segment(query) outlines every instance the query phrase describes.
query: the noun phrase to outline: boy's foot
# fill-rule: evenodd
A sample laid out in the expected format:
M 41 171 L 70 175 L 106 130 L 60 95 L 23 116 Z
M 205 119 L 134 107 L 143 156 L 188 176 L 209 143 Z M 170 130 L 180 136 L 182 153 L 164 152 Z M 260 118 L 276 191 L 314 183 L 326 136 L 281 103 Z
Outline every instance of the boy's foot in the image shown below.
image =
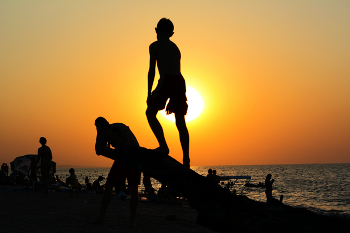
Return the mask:
M 91 224 L 99 224 L 103 223 L 103 217 L 101 217 L 99 216 L 98 218 L 91 222 Z
M 159 147 L 155 149 L 150 149 L 154 152 L 160 153 L 168 155 L 169 154 L 169 150 L 170 149 L 166 148 Z
M 188 168 L 190 168 L 190 160 L 188 159 L 183 159 L 183 165 Z

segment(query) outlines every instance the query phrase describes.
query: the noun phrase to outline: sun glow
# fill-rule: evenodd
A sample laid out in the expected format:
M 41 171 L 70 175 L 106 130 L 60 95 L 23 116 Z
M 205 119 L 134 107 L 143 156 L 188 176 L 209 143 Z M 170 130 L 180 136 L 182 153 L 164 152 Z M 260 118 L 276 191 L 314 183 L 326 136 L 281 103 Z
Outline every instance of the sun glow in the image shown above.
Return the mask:
M 186 92 L 188 107 L 187 115 L 185 116 L 186 122 L 187 122 L 191 121 L 195 119 L 201 114 L 204 109 L 205 103 L 204 105 L 204 100 L 200 93 L 195 89 L 190 86 L 186 86 Z M 166 115 L 166 114 L 165 110 L 161 110 L 161 115 L 168 120 L 175 122 L 175 118 L 174 114 Z

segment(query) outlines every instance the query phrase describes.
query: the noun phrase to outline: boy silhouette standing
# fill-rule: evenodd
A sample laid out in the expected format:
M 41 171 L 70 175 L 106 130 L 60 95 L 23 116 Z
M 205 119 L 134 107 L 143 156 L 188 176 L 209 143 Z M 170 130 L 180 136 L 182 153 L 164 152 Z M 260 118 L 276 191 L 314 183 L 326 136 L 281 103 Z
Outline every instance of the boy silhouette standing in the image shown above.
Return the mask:
M 167 101 L 170 98 L 169 102 L 166 107 L 167 114 L 175 113 L 175 118 L 176 126 L 179 132 L 180 140 L 183 152 L 183 165 L 190 168 L 189 149 L 189 135 L 185 119 L 188 107 L 187 102 L 185 81 L 180 70 L 180 64 L 181 54 L 179 48 L 169 39 L 174 33 L 174 27 L 172 22 L 169 19 L 163 18 L 158 23 L 155 29 L 157 36 L 157 41 L 153 42 L 149 47 L 150 58 L 150 62 L 148 74 L 148 90 L 146 115 L 150 126 L 159 143 L 159 147 L 153 150 L 160 153 L 169 154 L 169 149 L 165 139 L 163 129 L 156 116 L 159 110 L 164 109 Z M 152 88 L 155 75 L 156 62 L 160 76 L 158 84 L 154 91 L 152 93 Z
M 52 153 L 50 148 L 46 145 L 47 141 L 45 137 L 41 137 L 39 141 L 42 146 L 38 149 L 38 158 L 36 162 L 37 164 L 40 160 L 41 162 L 41 171 L 43 182 L 44 189 L 44 193 L 47 194 L 48 192 L 48 184 L 49 174 L 51 169 Z

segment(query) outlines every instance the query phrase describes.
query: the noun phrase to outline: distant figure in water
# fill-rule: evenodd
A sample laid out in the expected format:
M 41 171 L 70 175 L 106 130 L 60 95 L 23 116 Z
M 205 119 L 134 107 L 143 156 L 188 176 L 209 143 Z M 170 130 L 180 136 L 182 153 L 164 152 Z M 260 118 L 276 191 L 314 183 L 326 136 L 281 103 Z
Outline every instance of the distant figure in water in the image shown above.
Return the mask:
M 280 200 L 278 200 L 272 197 L 272 186 L 275 180 L 270 178 L 272 178 L 272 176 L 273 175 L 269 174 L 266 176 L 265 183 L 266 190 L 265 192 L 268 204 L 281 205 L 283 200 L 283 195 L 280 196 Z
M 78 183 L 77 178 L 75 174 L 75 171 L 72 167 L 69 171 L 70 175 L 70 183 L 72 187 L 71 197 L 73 194 L 73 192 L 75 192 L 77 196 L 78 197 L 79 197 L 78 188 Z
M 272 186 L 274 182 L 274 179 L 271 180 L 272 176 L 273 175 L 269 174 L 266 176 L 265 183 L 266 190 L 265 192 L 267 200 L 267 203 L 270 203 L 273 197 L 272 196 Z
M 94 224 L 98 224 L 103 222 L 104 216 L 107 208 L 110 201 L 112 190 L 114 186 L 121 186 L 125 185 L 125 181 L 127 178 L 130 192 L 130 213 L 131 211 L 130 220 L 130 226 L 134 225 L 135 218 L 138 205 L 138 186 L 140 183 L 141 175 L 140 171 L 138 171 L 130 167 L 119 161 L 115 160 L 108 175 L 102 199 L 101 204 L 100 210 L 97 219 L 92 222 Z M 135 136 L 129 128 L 129 127 L 124 124 L 120 123 L 109 124 L 109 123 L 106 119 L 102 117 L 98 117 L 95 121 L 96 131 L 97 129 L 97 135 L 95 149 L 97 155 L 102 155 L 105 148 L 111 145 L 115 148 L 122 144 L 127 144 L 135 146 L 140 146 Z
M 212 170 L 210 167 L 208 170 L 207 178 L 212 181 L 216 183 L 220 182 L 219 181 L 219 180 L 216 174 L 216 170 L 214 170 Z M 214 171 L 215 171 L 215 175 L 214 172 Z
M 189 168 L 190 166 L 189 149 L 189 135 L 185 119 L 188 107 L 186 93 L 186 84 L 180 70 L 180 64 L 181 54 L 179 49 L 176 44 L 171 41 L 170 38 L 174 33 L 174 24 L 168 19 L 162 17 L 155 28 L 157 35 L 157 41 L 153 42 L 149 47 L 150 59 L 148 75 L 148 90 L 146 115 L 150 126 L 159 143 L 159 147 L 153 150 L 160 153 L 169 154 L 169 148 L 165 139 L 162 127 L 156 116 L 159 111 L 165 108 L 166 102 L 170 98 L 169 102 L 166 107 L 167 114 L 174 113 L 176 126 L 179 132 L 180 140 L 183 152 L 183 165 Z M 158 84 L 154 91 L 152 93 L 152 88 L 155 76 L 156 63 L 157 65 L 160 76 Z
M 212 179 L 213 173 L 211 168 L 208 169 L 207 178 Z
M 45 137 L 41 137 L 39 141 L 42 146 L 38 149 L 38 158 L 36 162 L 39 163 L 37 162 L 41 161 L 41 173 L 43 181 L 44 191 L 45 194 L 49 193 L 48 192 L 48 183 L 49 175 L 51 168 L 52 154 L 51 150 L 46 144 L 47 141 Z
M 215 170 L 212 171 L 213 175 L 212 173 L 213 179 L 213 181 L 217 183 L 221 182 L 220 181 L 220 177 L 217 175 L 217 171 Z

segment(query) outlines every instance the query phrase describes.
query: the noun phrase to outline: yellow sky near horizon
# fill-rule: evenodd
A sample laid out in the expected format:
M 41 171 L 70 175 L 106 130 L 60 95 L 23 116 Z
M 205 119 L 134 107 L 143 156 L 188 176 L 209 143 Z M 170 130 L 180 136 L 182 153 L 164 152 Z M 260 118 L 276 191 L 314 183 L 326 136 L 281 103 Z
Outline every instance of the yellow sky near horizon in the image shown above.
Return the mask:
M 201 93 L 205 102 L 204 111 L 197 119 L 189 122 L 191 165 L 295 164 L 304 163 L 350 163 L 350 88 L 350 1 L 179 1 L 173 2 L 161 1 L 0 1 L 0 123 L 0 163 L 10 162 L 17 156 L 36 153 L 39 146 L 39 138 L 45 135 L 53 152 L 54 160 L 58 165 L 111 166 L 112 160 L 96 156 L 94 151 L 95 129 L 93 124 L 96 117 L 103 116 L 111 122 L 122 122 L 129 125 L 143 147 L 156 148 L 158 143 L 148 125 L 146 117 L 147 72 L 149 59 L 148 45 L 156 40 L 155 28 L 159 18 L 166 17 L 172 20 L 175 26 L 173 39 L 182 52 L 181 68 L 187 84 Z M 170 155 L 181 162 L 182 156 L 177 129 L 173 123 L 159 115 L 170 150 Z

